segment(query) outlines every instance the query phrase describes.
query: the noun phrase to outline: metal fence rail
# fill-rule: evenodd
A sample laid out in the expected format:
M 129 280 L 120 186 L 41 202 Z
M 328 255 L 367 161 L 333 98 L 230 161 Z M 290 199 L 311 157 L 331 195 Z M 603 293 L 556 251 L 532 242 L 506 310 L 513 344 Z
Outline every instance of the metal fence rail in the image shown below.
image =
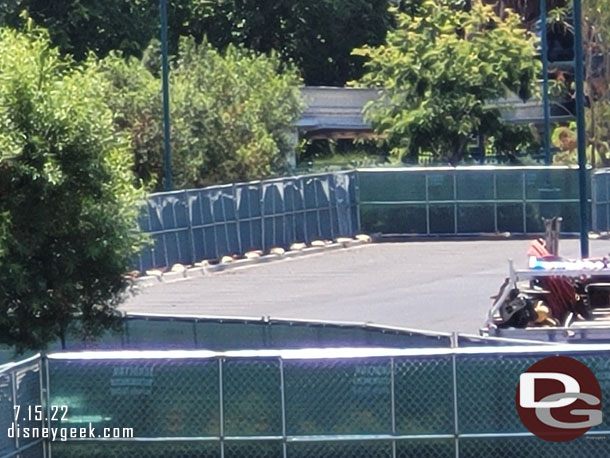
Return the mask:
M 140 228 L 152 236 L 154 246 L 143 251 L 138 257 L 136 265 L 140 271 L 153 267 L 167 267 L 177 263 L 191 263 L 205 259 L 217 259 L 224 255 L 241 254 L 249 250 L 266 250 L 275 246 L 284 247 L 296 241 L 307 242 L 317 239 L 334 239 L 339 236 L 347 236 L 356 234 L 356 205 L 354 171 L 292 177 L 254 182 L 154 194 L 149 196 L 140 218 Z
M 399 348 L 424 347 L 451 347 L 452 335 L 448 333 L 418 330 L 367 323 L 322 321 L 272 318 L 235 317 L 133 314 L 128 312 L 120 330 L 108 331 L 95 341 L 83 341 L 82 337 L 69 331 L 65 341 L 65 350 L 102 350 L 205 349 L 219 351 L 247 349 L 278 349 L 312 347 L 386 347 Z M 14 348 L 0 345 L 0 365 L 15 358 Z M 493 339 L 474 336 L 459 342 L 494 343 Z M 62 351 L 61 343 L 58 339 L 48 345 L 48 352 Z
M 449 347 L 451 343 L 451 334 L 372 325 L 363 323 L 348 323 L 266 318 L 185 316 L 130 314 L 125 322 L 123 334 L 113 337 L 109 336 L 98 344 L 96 348 L 153 349 L 204 349 L 221 351 L 245 349 L 278 349 L 312 347 L 392 347 L 396 348 L 415 347 Z M 82 341 L 68 339 L 67 349 L 83 349 Z
M 4 458 L 13 457 L 27 458 L 32 457 L 41 457 L 44 453 L 44 446 L 42 438 L 29 438 L 19 437 L 15 430 L 16 424 L 25 429 L 35 426 L 42 426 L 42 421 L 35 421 L 35 415 L 27 407 L 42 406 L 44 397 L 41 365 L 41 356 L 37 355 L 20 362 L 0 366 L 0 457 Z
M 590 440 L 610 437 L 610 406 L 602 402 L 604 423 L 590 430 L 586 436 L 571 443 L 557 444 L 535 439 L 522 425 L 513 403 L 520 374 L 540 358 L 557 354 L 572 356 L 586 364 L 598 377 L 604 398 L 610 397 L 610 345 L 566 345 L 447 349 L 314 349 L 277 351 L 195 352 L 96 352 L 49 355 L 45 368 L 48 372 L 50 405 L 64 404 L 70 406 L 68 420 L 55 426 L 86 427 L 91 420 L 96 428 L 133 427 L 137 439 L 52 442 L 52 457 L 113 456 L 163 457 L 168 456 L 195 457 L 349 457 L 531 457 L 607 457 L 607 440 Z
M 180 349 L 187 350 L 204 349 L 218 351 L 249 349 L 253 348 L 271 350 L 313 347 L 317 348 L 348 347 L 425 348 L 447 348 L 453 345 L 462 346 L 543 344 L 549 342 L 537 342 L 525 336 L 521 339 L 492 338 L 458 333 L 454 334 L 412 329 L 367 323 L 322 321 L 295 319 L 236 317 L 133 314 L 129 313 L 118 331 L 108 331 L 96 341 L 83 341 L 80 336 L 67 332 L 65 350 L 147 350 Z M 15 359 L 14 347 L 0 346 L 0 365 Z M 57 340 L 48 345 L 48 352 L 62 351 L 61 342 Z
M 477 166 L 473 167 L 402 168 L 396 169 L 361 169 L 357 171 L 360 222 L 362 231 L 399 234 L 436 235 L 458 235 L 505 232 L 527 234 L 544 232 L 541 217 L 563 216 L 562 230 L 567 233 L 575 233 L 579 231 L 578 169 L 566 166 L 522 167 Z
M 592 194 L 593 198 L 592 213 L 592 230 L 600 232 L 606 232 L 610 231 L 610 169 L 596 169 L 592 175 Z
M 334 239 L 339 236 L 349 236 L 361 231 L 372 233 L 427 235 L 474 235 L 484 233 L 540 234 L 544 232 L 542 219 L 561 215 L 563 233 L 579 233 L 579 209 L 578 168 L 565 166 L 508 167 L 504 166 L 474 166 L 470 167 L 434 167 L 358 169 L 354 171 L 302 176 L 156 194 L 149 197 L 140 219 L 140 228 L 152 236 L 154 246 L 143 251 L 134 264 L 141 271 L 154 267 L 168 267 L 176 263 L 191 263 L 204 259 L 217 259 L 224 255 L 241 254 L 249 250 L 266 250 L 274 246 L 286 246 L 295 241 L 309 242 L 315 239 Z M 601 169 L 590 173 L 589 191 L 593 231 L 610 231 L 610 169 Z

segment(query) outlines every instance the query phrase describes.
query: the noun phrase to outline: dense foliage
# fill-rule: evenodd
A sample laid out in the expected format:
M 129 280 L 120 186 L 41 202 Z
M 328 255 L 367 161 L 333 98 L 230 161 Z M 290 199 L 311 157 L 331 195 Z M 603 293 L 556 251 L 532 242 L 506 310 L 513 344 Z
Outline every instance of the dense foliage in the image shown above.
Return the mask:
M 584 90 L 586 98 L 585 111 L 587 134 L 587 162 L 593 166 L 610 167 L 610 11 L 605 0 L 589 0 L 582 3 L 583 13 L 582 21 L 584 57 Z M 576 127 L 575 122 L 554 127 L 553 144 L 556 149 L 553 159 L 556 164 L 578 164 Z M 550 61 L 551 73 L 555 75 L 554 89 L 565 98 L 573 99 L 575 95 L 573 65 L 557 64 Z M 550 12 L 549 29 L 571 40 L 573 33 L 573 15 L 570 3 L 564 6 L 557 7 Z
M 0 342 L 23 348 L 40 348 L 58 337 L 63 340 L 70 325 L 78 318 L 80 331 L 87 336 L 95 335 L 117 320 L 116 308 L 127 285 L 123 275 L 129 270 L 132 258 L 140 243 L 140 237 L 135 233 L 138 202 L 144 195 L 134 187 L 131 169 L 132 158 L 127 137 L 113 130 L 113 115 L 104 102 L 108 85 L 94 66 L 86 64 L 75 66 L 50 45 L 46 33 L 31 27 L 26 34 L 4 28 L 0 29 L 0 175 Z
M 401 158 L 416 157 L 421 152 L 433 153 L 435 158 L 455 164 L 466 154 L 469 143 L 477 134 L 496 143 L 495 148 L 500 153 L 515 153 L 521 145 L 514 138 L 530 139 L 528 128 L 507 127 L 502 123 L 499 110 L 488 102 L 507 96 L 512 91 L 524 100 L 533 96 L 541 64 L 535 57 L 534 38 L 521 27 L 519 18 L 508 10 L 503 17 L 497 16 L 491 7 L 474 1 L 471 10 L 456 9 L 442 0 L 427 0 L 409 14 L 396 12 L 397 28 L 387 34 L 387 43 L 378 47 L 364 47 L 354 52 L 369 59 L 366 65 L 368 72 L 360 82 L 367 86 L 383 88 L 381 100 L 367 107 L 366 115 L 378 133 L 386 139 L 396 157 Z
M 350 55 L 352 48 L 366 44 L 374 45 L 381 44 L 393 18 L 387 10 L 391 0 L 277 0 L 271 1 L 249 0 L 168 0 L 168 29 L 171 54 L 176 54 L 181 36 L 193 36 L 199 43 L 205 35 L 212 45 L 223 51 L 229 44 L 240 45 L 265 54 L 275 49 L 284 62 L 295 62 L 306 83 L 310 85 L 343 85 L 346 81 L 361 76 L 362 58 Z M 114 50 L 119 50 L 126 55 L 140 57 L 151 39 L 159 36 L 159 1 L 136 0 L 12 0 L 0 4 L 0 23 L 16 27 L 20 24 L 19 14 L 23 9 L 40 25 L 48 28 L 54 44 L 63 52 L 71 53 L 78 59 L 85 58 L 90 50 L 102 58 Z
M 583 3 L 583 19 L 585 58 L 585 91 L 587 96 L 589 107 L 587 115 L 588 137 L 590 148 L 591 162 L 593 166 L 610 166 L 610 10 L 606 0 L 588 0 Z
M 178 56 L 174 59 L 170 74 L 171 127 L 173 179 L 175 188 L 194 187 L 217 183 L 258 179 L 285 170 L 287 155 L 294 147 L 291 135 L 302 108 L 302 103 L 299 90 L 300 82 L 294 69 L 281 63 L 276 54 L 265 56 L 230 44 L 222 54 L 206 42 L 199 44 L 191 38 L 182 40 Z M 160 81 L 147 67 L 146 62 L 155 62 L 154 53 L 150 52 L 144 63 L 134 58 L 127 60 L 113 53 L 98 64 L 102 72 L 113 85 L 107 99 L 115 115 L 115 128 L 130 133 L 135 155 L 135 173 L 144 181 L 155 180 L 160 190 L 163 165 L 163 142 Z

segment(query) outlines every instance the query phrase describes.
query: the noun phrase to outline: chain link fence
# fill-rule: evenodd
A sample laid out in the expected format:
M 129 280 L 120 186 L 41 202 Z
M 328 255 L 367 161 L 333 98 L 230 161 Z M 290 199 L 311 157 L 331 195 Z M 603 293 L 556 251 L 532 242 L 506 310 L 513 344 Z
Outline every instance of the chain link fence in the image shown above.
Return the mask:
M 165 349 L 169 348 L 225 350 L 252 349 L 279 349 L 313 347 L 412 347 L 448 347 L 451 343 L 451 335 L 447 333 L 420 331 L 361 323 L 349 323 L 267 318 L 241 318 L 151 316 L 134 314 L 128 316 L 122 336 L 113 342 L 110 338 L 100 347 L 105 348 L 119 347 L 133 349 Z M 68 341 L 68 348 L 82 348 L 82 343 Z
M 136 267 L 141 271 L 154 267 L 169 267 L 176 263 L 192 263 L 206 259 L 218 259 L 224 255 L 242 254 L 250 250 L 267 250 L 272 247 L 286 247 L 294 242 L 310 242 L 316 239 L 332 240 L 337 237 L 354 235 L 357 229 L 356 216 L 356 194 L 354 172 L 338 172 L 318 175 L 301 176 L 155 194 L 150 195 L 140 217 L 140 228 L 152 237 L 154 245 L 144 250 L 138 257 Z
M 97 432 L 105 428 L 133 428 L 134 439 L 94 439 L 57 441 L 19 452 L 28 444 L 1 442 L 3 456 L 46 456 L 49 447 L 53 457 L 313 457 L 456 457 L 487 458 L 532 456 L 554 458 L 585 456 L 593 458 L 608 456 L 607 440 L 610 436 L 610 405 L 602 403 L 603 423 L 573 442 L 558 444 L 536 439 L 524 428 L 515 410 L 515 393 L 520 374 L 541 358 L 559 354 L 574 357 L 588 366 L 598 378 L 605 400 L 610 396 L 610 345 L 544 346 L 441 349 L 351 349 L 215 352 L 191 351 L 176 353 L 171 351 L 119 353 L 114 352 L 58 353 L 42 360 L 36 359 L 2 372 L 2 377 L 21 379 L 22 398 L 10 394 L 13 388 L 3 378 L 1 411 L 3 429 L 10 421 L 14 400 L 39 404 L 42 395 L 45 406 L 69 406 L 64 420 L 48 422 L 50 427 L 94 427 Z M 38 379 L 48 379 L 47 390 L 40 390 Z
M 428 331 L 363 323 L 270 318 L 222 317 L 127 314 L 122 326 L 118 331 L 109 331 L 94 341 L 85 341 L 72 331 L 67 333 L 65 350 L 103 350 L 202 349 L 218 351 L 249 349 L 282 349 L 348 347 L 425 348 L 447 348 L 452 346 L 452 335 L 448 333 Z M 457 334 L 457 346 L 483 346 L 541 344 L 533 340 L 482 337 L 477 335 Z M 13 347 L 0 346 L 0 365 L 15 359 L 15 351 Z M 48 345 L 48 352 L 62 351 L 61 344 L 58 340 Z
M 294 242 L 310 242 L 315 239 L 335 239 L 340 236 L 351 236 L 361 231 L 371 233 L 427 235 L 473 235 L 487 233 L 539 234 L 544 232 L 542 218 L 562 216 L 562 233 L 579 233 L 579 203 L 578 168 L 565 166 L 532 166 L 526 167 L 474 166 L 470 167 L 388 168 L 369 169 L 283 178 L 279 179 L 154 194 L 149 197 L 140 219 L 140 228 L 151 235 L 154 243 L 139 255 L 135 266 L 141 271 L 154 267 L 168 267 L 176 263 L 191 263 L 205 259 L 218 259 L 224 255 L 241 254 L 250 250 L 266 250 L 275 246 L 285 247 Z M 610 231 L 610 169 L 601 169 L 589 173 L 588 189 L 591 205 L 591 228 L 597 231 Z
M 38 355 L 21 362 L 0 366 L 0 458 L 15 457 L 26 458 L 43 456 L 44 446 L 42 438 L 26 437 L 21 436 L 17 427 L 26 428 L 38 427 L 42 426 L 42 419 L 36 420 L 37 411 L 31 411 L 36 406 L 42 406 L 44 393 L 42 387 L 42 361 Z
M 592 230 L 600 232 L 606 232 L 610 231 L 610 169 L 596 169 L 592 175 L 592 189 L 593 201 L 594 203 L 592 209 Z
M 84 340 L 70 328 L 66 337 L 65 350 L 101 349 L 108 350 L 133 349 L 149 350 L 154 349 L 203 349 L 219 351 L 247 349 L 285 349 L 309 347 L 391 347 L 395 348 L 418 347 L 450 347 L 452 334 L 439 332 L 417 330 L 364 323 L 347 323 L 339 322 L 274 318 L 220 317 L 165 315 L 127 314 L 119 330 L 107 332 L 95 341 Z M 493 339 L 474 336 L 460 336 L 460 345 L 473 344 L 495 344 Z M 15 348 L 0 345 L 0 365 L 15 359 Z M 57 340 L 48 345 L 47 351 L 62 351 L 61 342 Z M 507 339 L 499 339 L 497 343 L 506 345 Z
M 454 235 L 507 232 L 519 234 L 531 234 L 544 232 L 542 217 L 563 216 L 562 230 L 566 233 L 575 233 L 579 231 L 579 203 L 578 168 L 563 166 L 511 167 L 489 166 L 457 167 L 382 169 L 361 169 L 357 171 L 359 208 L 361 228 L 364 232 L 389 234 Z

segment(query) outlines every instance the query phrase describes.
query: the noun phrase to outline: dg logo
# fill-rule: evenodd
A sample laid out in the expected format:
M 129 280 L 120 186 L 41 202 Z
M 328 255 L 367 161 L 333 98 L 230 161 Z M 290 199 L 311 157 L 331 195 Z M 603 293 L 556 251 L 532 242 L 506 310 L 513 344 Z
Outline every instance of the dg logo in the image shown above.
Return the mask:
M 535 435 L 545 440 L 555 442 L 564 442 L 573 440 L 585 434 L 589 429 L 602 423 L 602 395 L 599 383 L 592 371 L 582 363 L 572 358 L 561 356 L 553 356 L 541 360 L 531 366 L 525 373 L 521 374 L 516 394 L 516 405 L 519 416 L 525 427 Z

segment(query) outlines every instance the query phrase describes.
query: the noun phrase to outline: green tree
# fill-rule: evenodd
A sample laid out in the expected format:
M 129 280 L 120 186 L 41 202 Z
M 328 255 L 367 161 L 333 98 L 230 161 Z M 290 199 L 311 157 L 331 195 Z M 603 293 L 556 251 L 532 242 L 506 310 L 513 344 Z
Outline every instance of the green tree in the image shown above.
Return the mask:
M 386 44 L 375 48 L 363 47 L 353 52 L 369 59 L 366 65 L 368 71 L 359 83 L 367 86 L 383 88 L 380 99 L 367 107 L 365 114 L 377 132 L 385 138 L 397 159 L 416 158 L 420 151 L 432 153 L 436 159 L 456 164 L 466 153 L 469 141 L 477 134 L 492 138 L 501 124 L 500 112 L 489 103 L 514 91 L 524 100 L 533 96 L 541 64 L 535 57 L 534 38 L 521 27 L 519 18 L 508 10 L 503 17 L 498 17 L 491 7 L 474 1 L 470 12 L 452 7 L 442 0 L 427 0 L 410 14 L 395 12 L 397 28 L 387 34 Z M 506 150 L 506 143 L 499 150 Z M 506 138 L 504 134 L 496 137 Z
M 363 59 L 350 53 L 352 49 L 365 44 L 378 45 L 383 42 L 386 32 L 392 25 L 393 16 L 388 12 L 391 0 L 279 0 L 264 2 L 253 0 L 219 0 L 212 3 L 201 1 L 192 4 L 199 4 L 200 15 L 192 15 L 187 27 L 181 31 L 181 35 L 206 36 L 215 47 L 223 50 L 229 43 L 242 45 L 250 49 L 265 53 L 275 50 L 286 61 L 294 62 L 307 85 L 343 85 L 348 81 L 362 76 Z M 211 5 L 206 9 L 202 5 Z
M 583 29 L 584 71 L 584 88 L 586 99 L 585 123 L 587 128 L 587 161 L 594 167 L 598 166 L 607 167 L 610 163 L 610 11 L 605 0 L 589 0 L 582 3 L 583 9 L 582 25 Z M 564 164 L 578 164 L 578 155 L 576 149 L 576 127 L 571 122 L 570 126 L 558 126 L 555 130 L 555 135 L 561 135 L 562 140 L 553 142 L 560 150 L 554 157 L 554 162 Z M 549 23 L 564 35 L 569 36 L 573 34 L 573 17 L 571 4 L 557 7 L 550 12 Z M 573 97 L 575 92 L 573 68 L 569 67 L 554 70 L 560 77 L 556 79 L 554 87 L 558 93 Z
M 291 133 L 302 109 L 302 103 L 299 90 L 300 82 L 293 67 L 284 65 L 274 53 L 267 56 L 230 44 L 222 54 L 206 42 L 197 44 L 193 38 L 182 39 L 179 55 L 173 59 L 170 82 L 172 161 L 174 185 L 178 188 L 195 187 L 224 182 L 259 179 L 286 170 L 286 156 L 293 147 Z M 112 84 L 107 99 L 115 114 L 115 125 L 118 131 L 127 131 L 131 136 L 135 154 L 135 171 L 144 180 L 161 177 L 163 168 L 163 139 L 161 125 L 160 82 L 146 67 L 144 63 L 135 59 L 123 60 L 120 56 L 112 55 L 100 62 L 100 68 Z
M 110 107 L 114 117 L 114 126 L 116 131 L 128 135 L 131 139 L 131 147 L 133 154 L 133 169 L 135 176 L 150 188 L 156 184 L 161 189 L 161 178 L 163 174 L 163 153 L 164 143 L 161 83 L 159 77 L 154 75 L 147 67 L 145 63 L 134 57 L 124 58 L 119 52 L 111 52 L 109 56 L 95 63 L 104 79 L 109 83 L 106 87 L 106 104 Z M 156 60 L 151 49 L 147 54 L 153 54 L 150 58 Z M 147 55 L 143 59 L 147 61 Z
M 173 135 L 176 155 L 185 159 L 192 165 L 183 170 L 183 183 L 201 185 L 219 182 L 257 179 L 285 171 L 287 154 L 293 149 L 291 138 L 292 131 L 303 107 L 299 89 L 301 83 L 293 68 L 282 64 L 274 53 L 268 56 L 230 45 L 222 54 L 205 42 L 197 46 L 194 39 L 185 39 L 181 42 L 180 53 L 172 72 L 172 91 Z
M 0 30 L 0 198 L 0 341 L 18 348 L 41 348 L 58 337 L 65 342 L 66 332 L 75 322 L 83 336 L 95 336 L 118 320 L 117 306 L 121 301 L 128 282 L 123 275 L 128 271 L 141 240 L 136 232 L 138 203 L 144 194 L 134 188 L 129 143 L 125 136 L 114 132 L 112 114 L 104 103 L 106 83 L 94 66 L 83 64 L 75 67 L 69 59 L 60 57 L 58 50 L 51 47 L 46 33 L 30 26 L 26 34 L 4 28 Z
M 23 24 L 22 14 L 24 10 L 37 24 L 48 29 L 52 43 L 59 48 L 62 53 L 68 53 L 78 60 L 86 59 L 90 51 L 100 56 L 104 56 L 112 50 L 120 50 L 129 55 L 140 55 L 152 37 L 158 35 L 159 21 L 158 1 L 141 0 L 7 0 L 0 3 L 0 24 L 19 29 Z
M 588 0 L 583 3 L 583 18 L 585 61 L 585 90 L 588 100 L 587 120 L 588 130 L 588 141 L 590 148 L 591 162 L 593 166 L 599 165 L 607 167 L 610 163 L 610 10 L 606 1 L 600 0 Z
M 377 45 L 383 42 L 386 32 L 392 24 L 392 16 L 386 11 L 392 0 L 277 0 L 271 1 L 249 0 L 168 0 L 168 26 L 170 53 L 177 54 L 180 36 L 194 36 L 199 43 L 206 37 L 217 49 L 224 50 L 229 44 L 240 45 L 263 54 L 275 49 L 283 61 L 295 63 L 306 83 L 312 85 L 343 85 L 346 81 L 362 76 L 362 59 L 350 54 L 353 48 L 364 44 Z M 90 50 L 103 58 L 115 49 L 128 56 L 140 57 L 150 40 L 160 35 L 158 0 L 10 0 L 0 3 L 0 23 L 18 28 L 21 23 L 20 12 L 24 10 L 39 24 L 48 28 L 53 42 L 62 52 L 71 54 L 77 59 L 84 59 Z

